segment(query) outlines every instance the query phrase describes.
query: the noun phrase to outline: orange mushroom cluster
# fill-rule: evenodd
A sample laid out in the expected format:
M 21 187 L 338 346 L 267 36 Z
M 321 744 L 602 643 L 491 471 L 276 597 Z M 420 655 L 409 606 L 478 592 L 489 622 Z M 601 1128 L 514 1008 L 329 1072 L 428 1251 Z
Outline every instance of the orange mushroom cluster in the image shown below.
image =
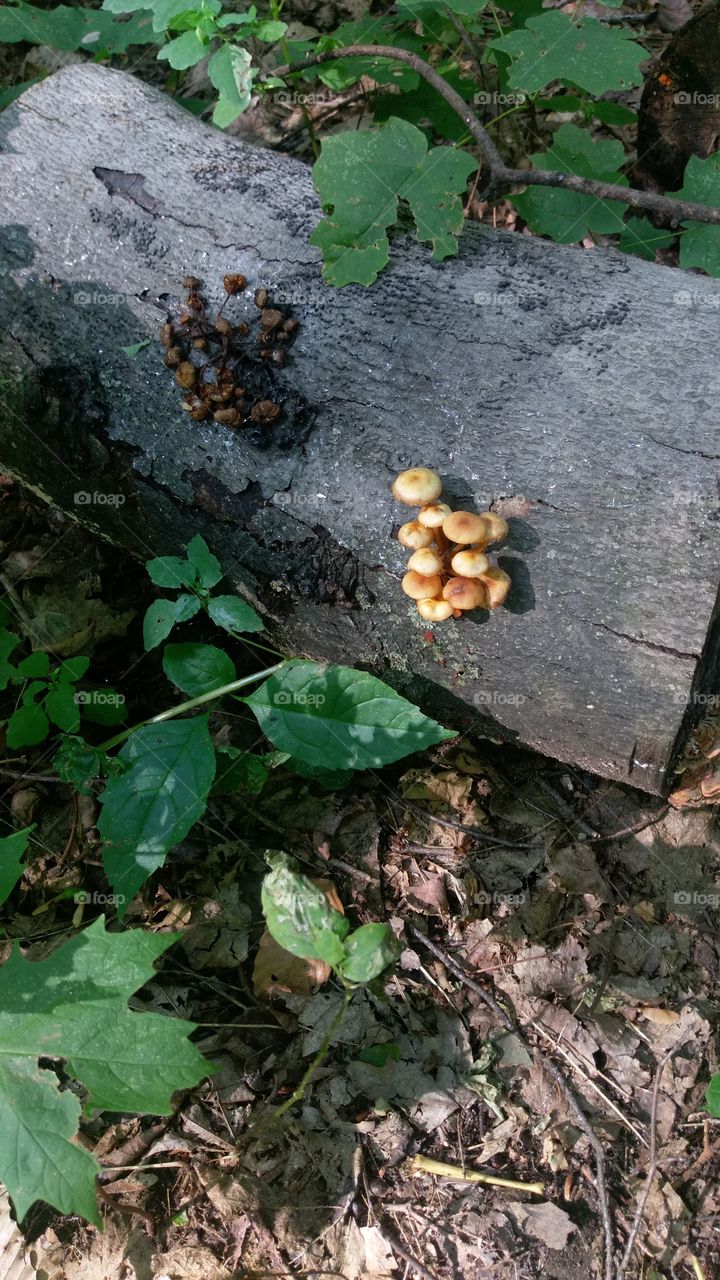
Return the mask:
M 416 601 L 418 612 L 425 621 L 439 622 L 477 608 L 494 609 L 504 604 L 512 582 L 507 573 L 492 562 L 486 553 L 486 547 L 507 537 L 508 525 L 504 518 L 490 511 L 477 515 L 468 511 L 454 511 L 441 500 L 442 484 L 438 474 L 424 467 L 414 467 L 399 474 L 392 485 L 393 496 L 403 504 L 420 508 L 416 519 L 403 523 L 398 532 L 398 541 L 412 552 L 401 584 L 405 594 Z

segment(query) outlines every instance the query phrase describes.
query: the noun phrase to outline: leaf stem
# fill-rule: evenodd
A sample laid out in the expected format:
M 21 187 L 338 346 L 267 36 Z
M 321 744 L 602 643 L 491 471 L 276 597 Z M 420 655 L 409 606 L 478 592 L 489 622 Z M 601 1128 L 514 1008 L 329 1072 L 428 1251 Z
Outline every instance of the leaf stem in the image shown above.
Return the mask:
M 306 1090 L 313 1077 L 327 1055 L 334 1035 L 345 1015 L 356 988 L 346 987 L 344 994 L 343 1001 L 329 1024 L 321 1045 L 291 1096 L 262 1121 L 256 1128 L 263 1128 L 266 1124 L 275 1122 L 293 1106 L 303 1098 Z
M 164 722 L 236 691 L 250 684 L 273 675 L 285 665 L 285 659 L 273 666 L 236 680 L 181 703 L 158 714 L 143 720 L 102 743 L 97 749 L 103 751 L 107 751 L 123 742 L 133 733 L 145 726 Z

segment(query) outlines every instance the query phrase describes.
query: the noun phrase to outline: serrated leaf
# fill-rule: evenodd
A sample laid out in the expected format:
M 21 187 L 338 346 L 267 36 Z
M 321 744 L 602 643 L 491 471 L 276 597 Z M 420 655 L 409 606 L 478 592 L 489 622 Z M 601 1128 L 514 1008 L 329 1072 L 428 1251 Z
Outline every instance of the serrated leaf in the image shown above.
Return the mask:
M 631 253 L 650 261 L 654 261 L 658 250 L 670 247 L 676 239 L 676 235 L 653 226 L 649 219 L 633 216 L 625 221 L 622 228 L 618 247 L 624 252 Z
M 22 877 L 25 869 L 22 861 L 27 848 L 29 837 L 35 826 L 29 826 L 22 830 L 0 838 L 0 906 L 5 902 L 16 885 Z
M 236 596 L 226 595 L 211 598 L 208 603 L 208 614 L 215 624 L 229 632 L 256 632 L 264 629 L 263 620 L 251 606 Z
M 44 740 L 50 729 L 48 718 L 42 708 L 33 704 L 21 706 L 12 716 L 8 724 L 6 734 L 7 745 L 12 748 L 36 745 Z
M 710 1114 L 714 1116 L 720 1117 L 720 1072 L 711 1078 L 706 1094 L 707 1107 Z
M 278 944 L 293 955 L 306 959 L 326 959 L 322 952 L 334 948 L 327 935 L 334 935 L 340 943 L 349 931 L 349 923 L 343 915 L 330 906 L 325 894 L 311 879 L 294 870 L 285 855 L 277 854 L 268 858 L 272 869 L 264 878 L 262 886 L 262 906 L 268 930 Z
M 720 226 L 704 225 L 687 220 L 682 224 L 686 229 L 681 237 L 679 263 L 682 268 L 700 267 L 710 275 L 716 277 L 720 276 Z M 704 160 L 694 156 L 690 157 L 685 170 L 682 190 L 670 194 L 678 198 L 713 207 L 720 207 L 720 156 L 716 153 Z
M 390 926 L 383 923 L 371 923 L 362 926 L 350 934 L 344 941 L 345 956 L 339 967 L 339 972 L 347 982 L 358 984 L 368 983 L 381 974 L 397 957 L 401 949 Z
M 238 115 L 245 111 L 251 100 L 252 88 L 252 58 L 247 50 L 231 44 L 225 44 L 214 53 L 208 64 L 208 74 L 212 84 L 219 91 L 220 99 L 213 116 L 214 123 L 221 127 L 225 127 Z
M 125 905 L 154 871 L 162 865 L 168 850 L 181 841 L 204 812 L 215 769 L 215 758 L 206 715 L 138 729 L 127 741 L 119 754 L 120 761 L 127 766 L 122 774 L 108 782 L 101 798 L 102 808 L 98 824 L 99 833 L 105 843 L 104 864 L 107 876 L 120 899 L 119 914 L 123 915 Z
M 549 11 L 528 19 L 526 26 L 489 42 L 488 47 L 509 55 L 513 60 L 507 79 L 508 89 L 534 93 L 556 80 L 576 86 L 598 97 L 608 90 L 626 88 L 643 83 L 640 66 L 648 57 L 647 51 L 623 28 L 605 25 L 591 18 L 575 20 L 558 11 Z
M 149 607 L 144 618 L 143 629 L 144 641 L 146 650 L 150 650 L 166 639 L 176 624 L 186 621 L 195 615 L 201 607 L 200 600 L 195 596 L 181 594 L 174 600 L 160 599 Z
M 379 767 L 456 735 L 421 713 L 416 707 L 375 677 L 343 666 L 326 666 L 298 659 L 289 661 L 274 675 L 244 700 L 250 705 L 263 731 L 276 747 L 313 766 L 329 769 L 362 769 Z
M 167 60 L 173 69 L 183 70 L 195 65 L 204 57 L 207 51 L 207 47 L 198 37 L 195 31 L 188 31 L 173 39 L 159 50 L 157 55 L 158 59 Z
M 559 243 L 570 243 L 582 240 L 588 231 L 607 234 L 620 231 L 625 206 L 616 201 L 601 201 L 596 198 L 554 188 L 528 187 L 524 193 L 510 197 L 513 203 L 535 233 L 550 236 Z M 546 170 L 551 169 L 615 183 L 625 187 L 628 181 L 618 170 L 625 157 L 622 144 L 614 139 L 594 141 L 588 131 L 571 124 L 564 124 L 556 131 L 551 152 L 533 154 L 530 158 L 535 168 Z
M 163 668 L 168 679 L 184 692 L 192 696 L 198 696 L 236 680 L 236 672 L 233 662 L 225 652 L 215 646 L 198 643 L 186 643 L 166 646 L 163 657 Z
M 457 238 L 465 221 L 460 193 L 464 191 L 469 174 L 476 168 L 476 161 L 467 153 L 447 146 L 429 149 L 424 133 L 406 121 L 394 117 L 379 131 L 345 132 L 323 140 L 321 155 L 313 170 L 313 180 L 324 208 L 333 210 L 315 228 L 309 240 L 322 249 L 325 262 L 323 277 L 332 285 L 341 286 L 351 283 L 372 284 L 389 259 L 387 229 L 397 221 L 399 199 L 406 200 L 415 219 L 418 239 L 432 242 L 434 258 L 441 259 L 457 253 Z
M 131 44 L 146 44 L 154 41 L 150 22 L 145 14 L 128 22 L 115 22 L 109 12 L 61 5 L 45 10 L 30 4 L 21 3 L 0 9 L 0 43 L 28 42 L 36 44 L 46 44 L 56 49 L 67 51 L 83 50 L 88 52 L 123 53 Z M 128 3 L 124 6 L 127 11 L 136 8 L 149 8 L 149 3 L 134 6 Z
M 51 722 L 64 731 L 74 734 L 80 726 L 80 710 L 75 698 L 75 689 L 71 684 L 65 683 L 51 689 L 44 701 L 44 709 Z
M 53 768 L 62 780 L 71 784 L 83 794 L 92 794 L 88 783 L 102 774 L 106 760 L 104 753 L 95 749 L 78 737 L 70 735 L 65 735 L 53 759 Z
M 202 535 L 195 535 L 187 546 L 187 558 L 196 570 L 201 587 L 208 591 L 224 577 L 219 561 L 211 552 Z
M 178 589 L 182 587 L 193 587 L 196 580 L 196 570 L 188 559 L 174 556 L 153 558 L 145 563 L 146 570 L 151 580 L 155 585 L 165 588 Z
M 38 1058 L 49 1058 L 64 1063 L 65 1071 L 88 1089 L 88 1107 L 155 1114 L 170 1113 L 172 1092 L 195 1085 L 211 1068 L 187 1037 L 193 1024 L 155 1014 L 130 1012 L 126 1000 L 153 975 L 153 962 L 178 936 L 134 931 L 108 935 L 101 918 L 42 961 L 29 962 L 16 947 L 0 970 L 0 1177 L 11 1194 L 20 1220 L 36 1200 L 44 1200 L 65 1214 L 79 1213 L 99 1225 L 100 1220 L 95 1199 L 96 1161 L 74 1141 L 80 1115 L 80 1101 L 71 1090 L 60 1090 L 56 1073 L 38 1067 Z
M 62 661 L 58 667 L 53 673 L 53 679 L 63 683 L 74 683 L 81 679 L 86 673 L 90 665 L 90 659 L 85 656 L 76 656 Z

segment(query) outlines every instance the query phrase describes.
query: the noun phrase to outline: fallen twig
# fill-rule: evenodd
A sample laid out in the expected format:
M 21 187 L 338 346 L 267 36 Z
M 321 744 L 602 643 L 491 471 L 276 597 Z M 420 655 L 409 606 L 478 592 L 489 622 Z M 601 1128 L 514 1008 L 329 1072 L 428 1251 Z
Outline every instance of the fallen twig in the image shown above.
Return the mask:
M 657 1170 L 657 1118 L 660 1082 L 665 1066 L 676 1051 L 675 1046 L 665 1054 L 658 1066 L 654 1083 L 651 1106 L 649 1144 L 648 1169 L 642 1193 L 639 1199 L 623 1256 L 617 1270 L 616 1280 L 622 1280 L 630 1262 L 642 1221 L 645 1208 Z
M 633 208 L 668 218 L 675 227 L 685 220 L 714 225 L 720 224 L 720 209 L 573 174 L 549 170 L 512 168 L 506 165 L 488 133 L 474 112 L 455 89 L 426 61 L 414 53 L 392 46 L 359 44 L 333 49 L 274 69 L 273 75 L 281 78 L 300 73 L 310 67 L 341 58 L 355 56 L 385 58 L 406 63 L 437 91 L 465 123 L 480 152 L 487 171 L 487 183 L 481 195 L 483 199 L 517 185 L 559 188 L 603 200 L 614 200 Z
M 445 967 L 463 983 L 477 994 L 507 1029 L 517 1036 L 535 1059 L 552 1078 L 557 1085 L 577 1124 L 590 1143 L 595 1159 L 596 1187 L 605 1243 L 604 1252 L 604 1280 L 613 1280 L 613 1234 L 606 1180 L 604 1149 L 588 1120 L 571 1087 L 562 1072 L 546 1054 L 530 1041 L 523 1031 L 499 1003 L 493 994 L 472 978 L 461 965 L 412 925 L 407 925 L 409 932 L 441 961 Z
M 545 1184 L 541 1182 L 525 1183 L 482 1172 L 440 1162 L 421 1155 L 416 1155 L 409 1161 L 411 1169 L 453 1179 L 497 1186 L 519 1191 L 524 1191 L 539 1195 L 545 1195 Z

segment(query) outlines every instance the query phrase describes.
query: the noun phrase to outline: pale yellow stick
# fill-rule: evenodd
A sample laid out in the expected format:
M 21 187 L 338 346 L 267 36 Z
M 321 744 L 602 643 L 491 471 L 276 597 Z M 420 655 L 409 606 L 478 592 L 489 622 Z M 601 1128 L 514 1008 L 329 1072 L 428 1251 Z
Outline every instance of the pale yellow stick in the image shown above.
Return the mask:
M 690 1261 L 693 1269 L 698 1280 L 706 1280 L 704 1271 L 698 1259 L 695 1255 L 691 1254 L 690 1257 Z
M 539 1195 L 545 1194 L 545 1186 L 542 1182 L 524 1183 L 499 1177 L 494 1175 L 447 1164 L 421 1156 L 416 1156 L 411 1159 L 410 1164 L 414 1171 L 429 1173 L 458 1180 L 488 1184 L 528 1192 Z

